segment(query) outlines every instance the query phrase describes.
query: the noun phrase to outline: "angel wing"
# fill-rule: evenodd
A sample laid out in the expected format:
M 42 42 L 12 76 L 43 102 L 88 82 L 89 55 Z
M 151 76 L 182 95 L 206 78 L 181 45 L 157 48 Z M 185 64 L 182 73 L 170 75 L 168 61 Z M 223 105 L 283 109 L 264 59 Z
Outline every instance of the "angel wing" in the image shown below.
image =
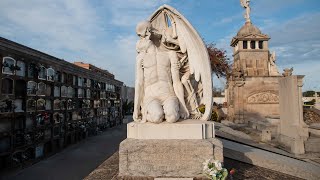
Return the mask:
M 177 10 L 172 7 L 168 5 L 162 5 L 158 10 L 153 13 L 149 19 L 154 29 L 163 35 L 163 33 L 169 29 L 171 30 L 172 37 L 170 42 L 175 43 L 177 42 L 180 48 L 179 53 L 188 55 L 180 59 L 188 58 L 188 68 L 189 72 L 198 84 L 200 88 L 198 90 L 198 95 L 201 103 L 205 104 L 205 111 L 200 120 L 207 120 L 210 118 L 211 114 L 213 100 L 212 99 L 212 87 L 211 68 L 208 53 L 205 45 L 198 33 L 184 16 L 180 14 Z

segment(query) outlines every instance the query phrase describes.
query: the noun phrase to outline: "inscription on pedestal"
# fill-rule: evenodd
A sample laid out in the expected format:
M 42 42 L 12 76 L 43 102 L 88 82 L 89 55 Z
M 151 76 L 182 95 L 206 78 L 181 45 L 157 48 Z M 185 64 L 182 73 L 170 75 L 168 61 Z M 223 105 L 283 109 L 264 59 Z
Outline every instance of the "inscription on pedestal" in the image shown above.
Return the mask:
M 120 170 L 120 175 L 125 176 L 142 176 L 165 177 L 194 177 L 202 175 L 202 163 L 206 160 L 214 157 L 214 146 L 209 140 L 148 140 L 126 139 L 120 146 Z

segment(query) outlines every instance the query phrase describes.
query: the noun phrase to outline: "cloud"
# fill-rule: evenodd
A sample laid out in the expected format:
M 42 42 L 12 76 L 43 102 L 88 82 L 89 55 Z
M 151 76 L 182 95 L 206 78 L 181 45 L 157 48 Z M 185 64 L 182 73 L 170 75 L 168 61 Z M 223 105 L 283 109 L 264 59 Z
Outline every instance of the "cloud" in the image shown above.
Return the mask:
M 115 74 L 116 78 L 132 86 L 134 79 L 135 43 L 137 39 L 134 26 L 141 20 L 148 18 L 151 13 L 158 7 L 169 0 L 156 1 L 144 0 L 129 0 L 96 2 L 96 4 L 91 1 L 81 0 L 58 0 L 54 1 L 44 0 L 35 0 L 23 1 L 13 0 L 11 1 L 0 1 L 0 34 L 1 36 L 54 56 L 65 59 L 70 62 L 77 61 L 82 61 L 91 63 L 108 70 Z
M 237 20 L 243 19 L 242 15 L 240 14 L 237 14 L 230 16 L 222 18 L 221 20 L 220 18 L 220 21 L 214 23 L 214 25 L 223 25 L 231 23 Z
M 306 13 L 298 16 L 287 20 L 288 21 L 282 22 L 270 19 L 265 20 L 261 26 L 262 32 L 268 34 L 271 38 L 269 41 L 269 47 L 270 51 L 275 51 L 277 55 L 277 63 L 279 67 L 279 71 L 287 67 L 294 67 L 294 74 L 306 75 L 306 79 L 304 89 L 315 84 L 319 83 L 320 71 L 319 73 L 320 65 L 320 61 L 318 61 L 320 58 L 320 25 L 317 20 L 320 19 L 320 13 Z M 234 33 L 218 40 L 217 42 L 217 46 L 226 49 L 230 58 L 233 50 L 229 47 L 229 43 L 232 37 L 235 36 L 237 31 L 234 32 Z M 259 27 L 256 23 L 255 25 Z
M 131 0 L 111 1 L 107 0 L 105 5 L 107 8 L 108 6 L 111 11 L 112 16 L 111 23 L 112 25 L 121 26 L 134 26 L 140 21 L 147 19 L 156 8 L 161 5 L 165 3 L 169 2 L 169 0 L 162 0 L 158 1 L 150 0 Z
M 30 47 L 69 61 L 82 60 L 108 70 L 115 74 L 116 78 L 130 86 L 134 84 L 135 45 L 137 39 L 135 33 L 135 25 L 140 21 L 148 18 L 157 7 L 165 3 L 172 4 L 180 10 L 194 24 L 196 29 L 203 33 L 206 39 L 216 39 L 216 37 L 223 37 L 215 41 L 218 47 L 226 49 L 230 58 L 232 51 L 229 45 L 231 39 L 243 23 L 243 19 L 237 23 L 237 19 L 242 19 L 243 11 L 238 4 L 221 1 L 215 3 L 211 9 L 212 1 L 201 2 L 196 0 L 184 1 L 154 0 L 129 0 L 113 1 L 109 0 L 99 1 L 77 0 L 57 0 L 53 1 L 45 0 L 30 0 L 26 1 L 12 0 L 2 0 L 0 4 L 0 36 L 7 38 Z M 319 35 L 320 25 L 317 21 L 320 17 L 319 13 L 312 13 L 304 14 L 286 21 L 270 16 L 272 12 L 280 13 L 283 9 L 287 9 L 300 3 L 306 3 L 299 0 L 285 0 L 281 1 L 273 0 L 258 0 L 252 2 L 253 19 L 258 11 L 257 20 L 263 32 L 271 35 L 270 48 L 277 51 L 277 63 L 281 66 L 287 66 L 305 63 L 311 63 L 316 67 L 320 66 L 314 61 L 319 59 L 320 40 Z
M 320 13 L 311 13 L 305 14 L 287 21 L 281 24 L 276 24 L 268 28 L 264 29 L 264 33 L 269 33 L 272 39 L 270 41 L 270 48 L 276 51 L 278 55 L 278 64 L 285 65 L 318 62 L 314 64 L 320 69 L 320 62 L 315 60 L 320 59 L 320 25 L 317 20 L 320 18 Z
M 87 54 L 90 46 L 88 42 L 93 42 L 95 38 L 94 34 L 100 34 L 99 19 L 94 10 L 86 1 L 80 0 L 70 0 L 66 1 L 62 0 L 52 1 L 54 2 L 35 0 L 31 0 L 24 3 L 20 1 L 1 1 L 0 6 L 2 7 L 0 13 L 1 17 L 0 21 L 2 25 L 0 30 L 4 30 L 5 34 L 16 39 L 23 39 L 29 42 L 39 41 L 41 43 L 31 43 L 41 50 L 54 49 L 60 50 L 64 49 L 81 52 Z M 5 26 L 9 22 L 10 31 L 7 30 Z M 9 32 L 16 32 L 13 34 L 7 33 Z
M 285 9 L 290 8 L 295 5 L 303 3 L 307 3 L 306 1 L 302 0 L 280 0 L 282 1 L 276 0 L 254 0 L 256 1 L 251 1 L 251 6 L 255 8 L 252 8 L 252 12 L 253 16 L 261 17 L 261 16 L 265 17 L 268 15 L 272 15 L 272 13 L 277 13 L 282 11 Z

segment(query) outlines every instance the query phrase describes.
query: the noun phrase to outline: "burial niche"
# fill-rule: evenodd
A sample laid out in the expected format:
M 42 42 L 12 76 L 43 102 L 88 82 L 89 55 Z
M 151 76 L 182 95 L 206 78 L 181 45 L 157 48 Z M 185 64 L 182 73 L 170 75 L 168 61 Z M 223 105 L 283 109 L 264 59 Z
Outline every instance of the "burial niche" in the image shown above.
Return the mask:
M 60 101 L 61 100 L 57 99 L 55 100 L 54 101 L 54 105 L 53 106 L 54 110 L 60 110 L 61 106 Z
M 78 98 L 83 98 L 83 94 L 84 95 L 83 89 L 78 89 Z
M 38 99 L 37 102 L 37 109 L 38 111 L 42 111 L 46 109 L 46 101 L 43 99 Z
M 13 94 L 13 85 L 14 87 L 13 82 L 13 80 L 9 78 L 3 78 L 2 81 L 2 85 L 1 90 L 2 94 Z
M 15 110 L 13 111 L 18 112 L 24 112 L 23 107 L 23 99 L 15 99 L 14 102 Z
M 38 79 L 45 80 L 47 79 L 47 71 L 45 67 L 41 65 L 39 67 L 38 75 Z
M 26 82 L 23 80 L 16 80 L 15 95 L 17 97 L 25 97 L 26 95 Z
M 15 66 L 16 61 L 13 58 L 9 57 L 4 57 L 3 60 L 2 73 L 4 74 L 8 74 L 12 75 L 14 74 Z
M 56 86 L 54 86 L 54 97 L 60 97 L 60 87 Z
M 36 101 L 33 99 L 28 99 L 27 102 L 27 106 L 26 107 L 27 111 L 35 111 L 36 105 Z
M 36 78 L 37 75 L 36 66 L 34 63 L 30 63 L 28 66 L 28 77 L 31 78 Z
M 24 62 L 22 61 L 17 61 L 16 75 L 19 76 L 24 77 L 25 75 L 26 67 Z
M 54 81 L 55 72 L 53 68 L 52 69 L 51 67 L 47 69 L 47 80 L 50 81 Z
M 36 95 L 37 89 L 37 83 L 33 81 L 28 81 L 27 86 L 27 95 L 31 96 L 32 95 Z
M 46 99 L 46 108 L 44 109 L 49 110 L 53 109 L 52 108 L 52 101 L 48 99 Z
M 12 99 L 11 101 L 8 97 L 4 97 L 6 98 L 0 100 L 0 113 L 12 112 L 14 108 L 14 105 Z
M 86 93 L 87 98 L 91 98 L 91 91 L 92 90 L 88 89 L 87 88 Z
M 68 87 L 68 96 L 69 98 L 73 98 L 74 96 L 74 89 L 72 87 Z
M 65 110 L 67 102 L 66 104 L 66 100 L 61 100 L 60 102 L 60 106 L 61 110 Z
M 37 84 L 39 85 L 38 86 L 37 95 L 41 96 L 45 96 L 46 94 L 46 84 L 42 82 L 41 82 Z
M 62 86 L 61 89 L 61 97 L 67 97 L 68 95 L 68 88 L 66 86 Z

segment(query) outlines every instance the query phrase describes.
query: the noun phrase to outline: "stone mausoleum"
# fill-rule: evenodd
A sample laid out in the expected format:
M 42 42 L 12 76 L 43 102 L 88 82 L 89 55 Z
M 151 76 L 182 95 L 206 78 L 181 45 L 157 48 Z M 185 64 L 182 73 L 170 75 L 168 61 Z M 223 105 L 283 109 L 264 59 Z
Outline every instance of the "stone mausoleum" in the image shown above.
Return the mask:
M 251 21 L 247 21 L 232 40 L 231 45 L 233 48 L 233 53 L 234 61 L 232 65 L 232 75 L 228 79 L 227 88 L 228 92 L 227 95 L 229 120 L 239 123 L 245 123 L 252 118 L 257 119 L 262 118 L 279 118 L 279 85 L 278 80 L 280 75 L 275 64 L 275 53 L 270 53 L 268 46 L 269 36 L 261 32 L 258 27 L 254 26 Z
M 230 45 L 233 47 L 233 56 L 234 60 L 232 66 L 232 74 L 228 77 L 227 86 L 228 119 L 236 123 L 245 124 L 261 133 L 261 141 L 270 141 L 275 139 L 289 151 L 295 154 L 304 154 L 309 135 L 307 125 L 303 122 L 302 97 L 303 76 L 292 75 L 293 68 L 289 69 L 284 69 L 284 73 L 280 74 L 275 63 L 276 59 L 275 52 L 271 53 L 268 47 L 269 36 L 261 32 L 258 27 L 254 26 L 250 19 L 250 6 L 245 6 L 246 10 L 245 23 L 238 32 L 236 36 L 232 38 Z

